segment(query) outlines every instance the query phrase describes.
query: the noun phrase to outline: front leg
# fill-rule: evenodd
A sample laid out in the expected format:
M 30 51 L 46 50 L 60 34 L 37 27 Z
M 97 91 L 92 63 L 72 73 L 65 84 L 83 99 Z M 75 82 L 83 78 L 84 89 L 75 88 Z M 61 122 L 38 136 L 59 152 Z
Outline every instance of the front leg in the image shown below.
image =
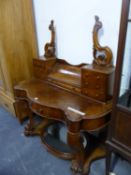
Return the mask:
M 83 173 L 84 161 L 85 156 L 84 155 L 84 149 L 83 142 L 83 138 L 79 132 L 77 133 L 73 133 L 69 131 L 68 132 L 68 136 L 67 134 L 68 139 L 66 140 L 68 140 L 68 144 L 74 149 L 75 153 L 74 160 L 72 162 L 71 168 L 74 174 L 81 174 Z

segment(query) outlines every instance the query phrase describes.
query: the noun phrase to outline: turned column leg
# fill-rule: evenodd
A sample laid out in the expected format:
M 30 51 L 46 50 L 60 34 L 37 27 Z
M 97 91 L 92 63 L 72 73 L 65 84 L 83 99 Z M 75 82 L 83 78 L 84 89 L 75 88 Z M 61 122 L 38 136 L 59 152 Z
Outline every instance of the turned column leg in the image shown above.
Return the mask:
M 111 156 L 112 158 L 111 154 L 112 156 L 112 151 L 110 150 L 108 146 L 107 145 L 106 152 L 106 175 L 109 175 L 111 168 Z
M 73 154 L 75 154 L 74 159 L 72 162 L 72 164 L 71 168 L 74 174 L 82 174 L 83 170 L 84 162 L 84 150 L 83 143 L 83 139 L 80 133 L 75 133 L 68 131 L 67 140 L 69 145 L 73 148 L 75 153 Z
M 31 110 L 29 109 L 28 113 L 29 121 L 29 122 L 25 128 L 24 134 L 27 136 L 32 135 L 33 135 L 34 122 L 33 118 L 33 114 Z

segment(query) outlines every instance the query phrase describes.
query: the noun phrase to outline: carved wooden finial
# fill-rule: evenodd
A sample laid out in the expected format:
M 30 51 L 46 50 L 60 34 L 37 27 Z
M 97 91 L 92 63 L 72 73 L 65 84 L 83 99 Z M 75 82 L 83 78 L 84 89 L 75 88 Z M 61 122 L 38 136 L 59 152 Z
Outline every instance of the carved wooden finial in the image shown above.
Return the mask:
M 50 43 L 46 43 L 44 48 L 45 52 L 44 56 L 47 58 L 54 57 L 55 57 L 55 33 L 54 22 L 52 19 L 51 22 L 49 26 L 49 30 L 51 31 L 51 39 Z
M 110 48 L 106 46 L 107 47 L 102 47 L 99 43 L 98 36 L 98 32 L 102 27 L 102 23 L 103 22 L 99 21 L 99 17 L 97 16 L 95 16 L 95 24 L 93 30 L 93 54 L 94 58 L 93 63 L 95 65 L 106 66 L 110 66 L 112 63 L 112 52 Z
M 97 16 L 95 16 L 95 21 L 94 32 L 98 32 L 99 29 L 102 28 L 102 23 L 103 22 L 99 21 L 99 17 Z
M 51 31 L 55 31 L 54 25 L 54 21 L 52 19 L 51 22 L 49 26 L 49 30 Z
M 99 17 L 97 16 L 95 16 L 96 23 L 97 22 L 99 21 Z

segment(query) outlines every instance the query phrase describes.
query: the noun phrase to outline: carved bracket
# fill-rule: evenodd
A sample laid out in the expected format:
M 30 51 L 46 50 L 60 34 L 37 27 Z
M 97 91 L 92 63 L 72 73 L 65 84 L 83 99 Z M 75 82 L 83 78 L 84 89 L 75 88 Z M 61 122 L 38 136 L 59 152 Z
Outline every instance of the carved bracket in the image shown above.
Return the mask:
M 51 39 L 50 43 L 46 43 L 44 48 L 45 52 L 44 56 L 47 58 L 54 57 L 55 57 L 55 33 L 54 22 L 52 19 L 51 22 L 49 26 L 49 30 L 51 31 Z
M 112 64 L 112 57 L 113 57 L 111 49 L 108 47 L 107 46 L 103 47 L 99 44 L 98 36 L 98 32 L 102 27 L 102 23 L 103 22 L 99 21 L 99 17 L 97 16 L 95 16 L 95 24 L 93 30 L 93 54 L 94 58 L 93 63 L 94 65 L 107 66 L 111 66 Z

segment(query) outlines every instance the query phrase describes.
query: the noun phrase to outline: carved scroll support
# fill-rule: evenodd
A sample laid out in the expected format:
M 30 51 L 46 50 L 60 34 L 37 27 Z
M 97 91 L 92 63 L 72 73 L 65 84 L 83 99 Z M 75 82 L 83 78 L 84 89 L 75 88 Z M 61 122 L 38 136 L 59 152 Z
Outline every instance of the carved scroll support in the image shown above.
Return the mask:
M 54 22 L 52 19 L 51 22 L 49 26 L 49 30 L 51 31 L 51 41 L 48 43 L 46 43 L 44 48 L 45 52 L 44 56 L 47 58 L 55 57 L 55 33 Z
M 99 17 L 97 16 L 95 16 L 95 24 L 93 30 L 93 54 L 94 58 L 93 63 L 94 65 L 105 66 L 111 66 L 112 64 L 112 57 L 113 57 L 111 49 L 108 47 L 107 46 L 103 47 L 99 44 L 98 35 L 99 30 L 102 28 L 102 23 L 103 22 L 99 21 Z

